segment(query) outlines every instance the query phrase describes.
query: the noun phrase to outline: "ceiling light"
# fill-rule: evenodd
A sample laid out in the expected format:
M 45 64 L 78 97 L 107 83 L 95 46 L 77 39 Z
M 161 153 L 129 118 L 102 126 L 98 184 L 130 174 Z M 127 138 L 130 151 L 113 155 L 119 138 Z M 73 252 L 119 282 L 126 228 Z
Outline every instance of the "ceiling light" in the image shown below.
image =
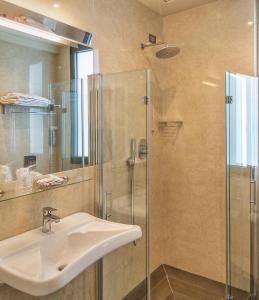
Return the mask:
M 249 21 L 248 24 L 250 26 L 252 26 L 254 24 L 253 21 Z
M 60 4 L 58 3 L 54 3 L 53 6 L 53 8 L 59 8 L 60 6 Z
M 215 88 L 219 86 L 218 85 L 212 82 L 208 81 L 202 81 L 203 86 L 204 85 L 208 85 L 207 86 Z

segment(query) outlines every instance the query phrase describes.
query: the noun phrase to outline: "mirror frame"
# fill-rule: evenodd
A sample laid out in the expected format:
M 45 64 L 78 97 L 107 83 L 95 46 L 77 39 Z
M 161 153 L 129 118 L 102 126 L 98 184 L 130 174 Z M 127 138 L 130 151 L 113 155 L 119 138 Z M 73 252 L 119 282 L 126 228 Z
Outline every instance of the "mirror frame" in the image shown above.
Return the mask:
M 16 5 L 3 0 L 0 0 L 0 25 L 26 32 L 26 29 L 32 31 L 29 33 L 36 35 L 37 33 L 39 37 L 43 36 L 43 38 L 53 40 L 51 39 L 55 39 L 61 43 L 62 39 L 64 44 L 68 44 L 72 47 L 76 48 L 80 45 L 91 48 L 92 33 L 82 30 L 45 16 L 35 12 Z M 47 25 L 51 30 L 52 32 L 25 24 L 13 20 L 13 17 L 24 16 L 32 19 L 44 25 L 49 24 Z

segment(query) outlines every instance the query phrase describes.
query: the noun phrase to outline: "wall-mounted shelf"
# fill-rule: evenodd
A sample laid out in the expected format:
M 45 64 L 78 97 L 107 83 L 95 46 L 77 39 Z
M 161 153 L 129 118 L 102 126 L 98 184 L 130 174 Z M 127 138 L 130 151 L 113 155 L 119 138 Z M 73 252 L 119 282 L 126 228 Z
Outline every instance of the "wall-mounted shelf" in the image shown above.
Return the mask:
M 7 183 L 2 183 L 0 184 L 0 188 L 3 192 L 3 194 L 0 194 L 0 203 L 6 201 L 15 199 L 30 195 L 34 195 L 40 193 L 66 187 L 67 186 L 69 186 L 89 181 L 93 179 L 92 177 L 83 175 L 75 175 L 77 176 L 73 176 L 69 177 L 68 181 L 62 184 L 53 186 L 47 188 L 39 189 L 35 189 L 25 192 L 17 191 L 16 188 L 16 182 L 14 181 Z
M 183 121 L 159 121 L 158 123 L 158 127 L 160 134 L 161 138 L 168 140 L 175 140 L 183 124 Z
M 51 104 L 47 106 L 27 106 L 15 104 L 0 104 L 0 113 L 3 114 L 28 114 L 47 115 L 51 115 L 56 114 L 56 110 L 60 108 L 63 113 L 67 111 L 65 109 L 61 109 L 61 105 L 57 105 Z
M 181 127 L 183 125 L 183 121 L 159 121 L 158 126 L 158 127 L 162 129 L 163 128 L 171 128 L 169 127 L 177 128 Z

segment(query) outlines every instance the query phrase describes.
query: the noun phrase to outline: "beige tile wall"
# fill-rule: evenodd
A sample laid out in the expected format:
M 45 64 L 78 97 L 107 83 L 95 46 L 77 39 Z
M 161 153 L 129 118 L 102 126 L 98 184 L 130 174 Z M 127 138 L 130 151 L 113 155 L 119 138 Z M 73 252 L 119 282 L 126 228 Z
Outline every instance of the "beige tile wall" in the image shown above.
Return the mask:
M 160 61 L 161 69 L 157 70 L 163 97 L 161 101 L 162 120 L 183 120 L 183 125 L 177 135 L 165 140 L 160 132 L 160 167 L 163 185 L 163 193 L 159 201 L 166 209 L 165 217 L 162 221 L 166 238 L 164 258 L 164 262 L 175 267 L 223 282 L 225 281 L 225 222 L 226 218 L 225 203 L 225 106 L 224 98 L 225 92 L 224 73 L 229 70 L 249 74 L 253 74 L 253 28 L 247 24 L 253 19 L 252 0 L 219 0 L 203 6 L 178 13 L 164 18 L 164 37 L 169 42 L 175 44 L 181 48 L 181 53 L 170 60 Z

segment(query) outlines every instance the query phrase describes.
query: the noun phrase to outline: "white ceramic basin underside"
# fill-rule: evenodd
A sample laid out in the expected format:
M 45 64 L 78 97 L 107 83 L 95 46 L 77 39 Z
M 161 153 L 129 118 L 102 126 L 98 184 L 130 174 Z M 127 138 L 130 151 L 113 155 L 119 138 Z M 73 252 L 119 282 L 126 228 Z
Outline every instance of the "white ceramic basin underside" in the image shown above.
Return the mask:
M 53 224 L 51 234 L 45 234 L 41 232 L 41 228 L 26 232 L 22 234 L 0 242 L 0 280 L 5 283 L 17 289 L 34 296 L 40 296 L 47 295 L 54 292 L 63 287 L 68 283 L 87 267 L 110 252 L 137 239 L 141 238 L 142 234 L 140 227 L 135 225 L 127 225 L 105 221 L 92 216 L 86 213 L 77 213 L 62 219 L 59 224 Z

